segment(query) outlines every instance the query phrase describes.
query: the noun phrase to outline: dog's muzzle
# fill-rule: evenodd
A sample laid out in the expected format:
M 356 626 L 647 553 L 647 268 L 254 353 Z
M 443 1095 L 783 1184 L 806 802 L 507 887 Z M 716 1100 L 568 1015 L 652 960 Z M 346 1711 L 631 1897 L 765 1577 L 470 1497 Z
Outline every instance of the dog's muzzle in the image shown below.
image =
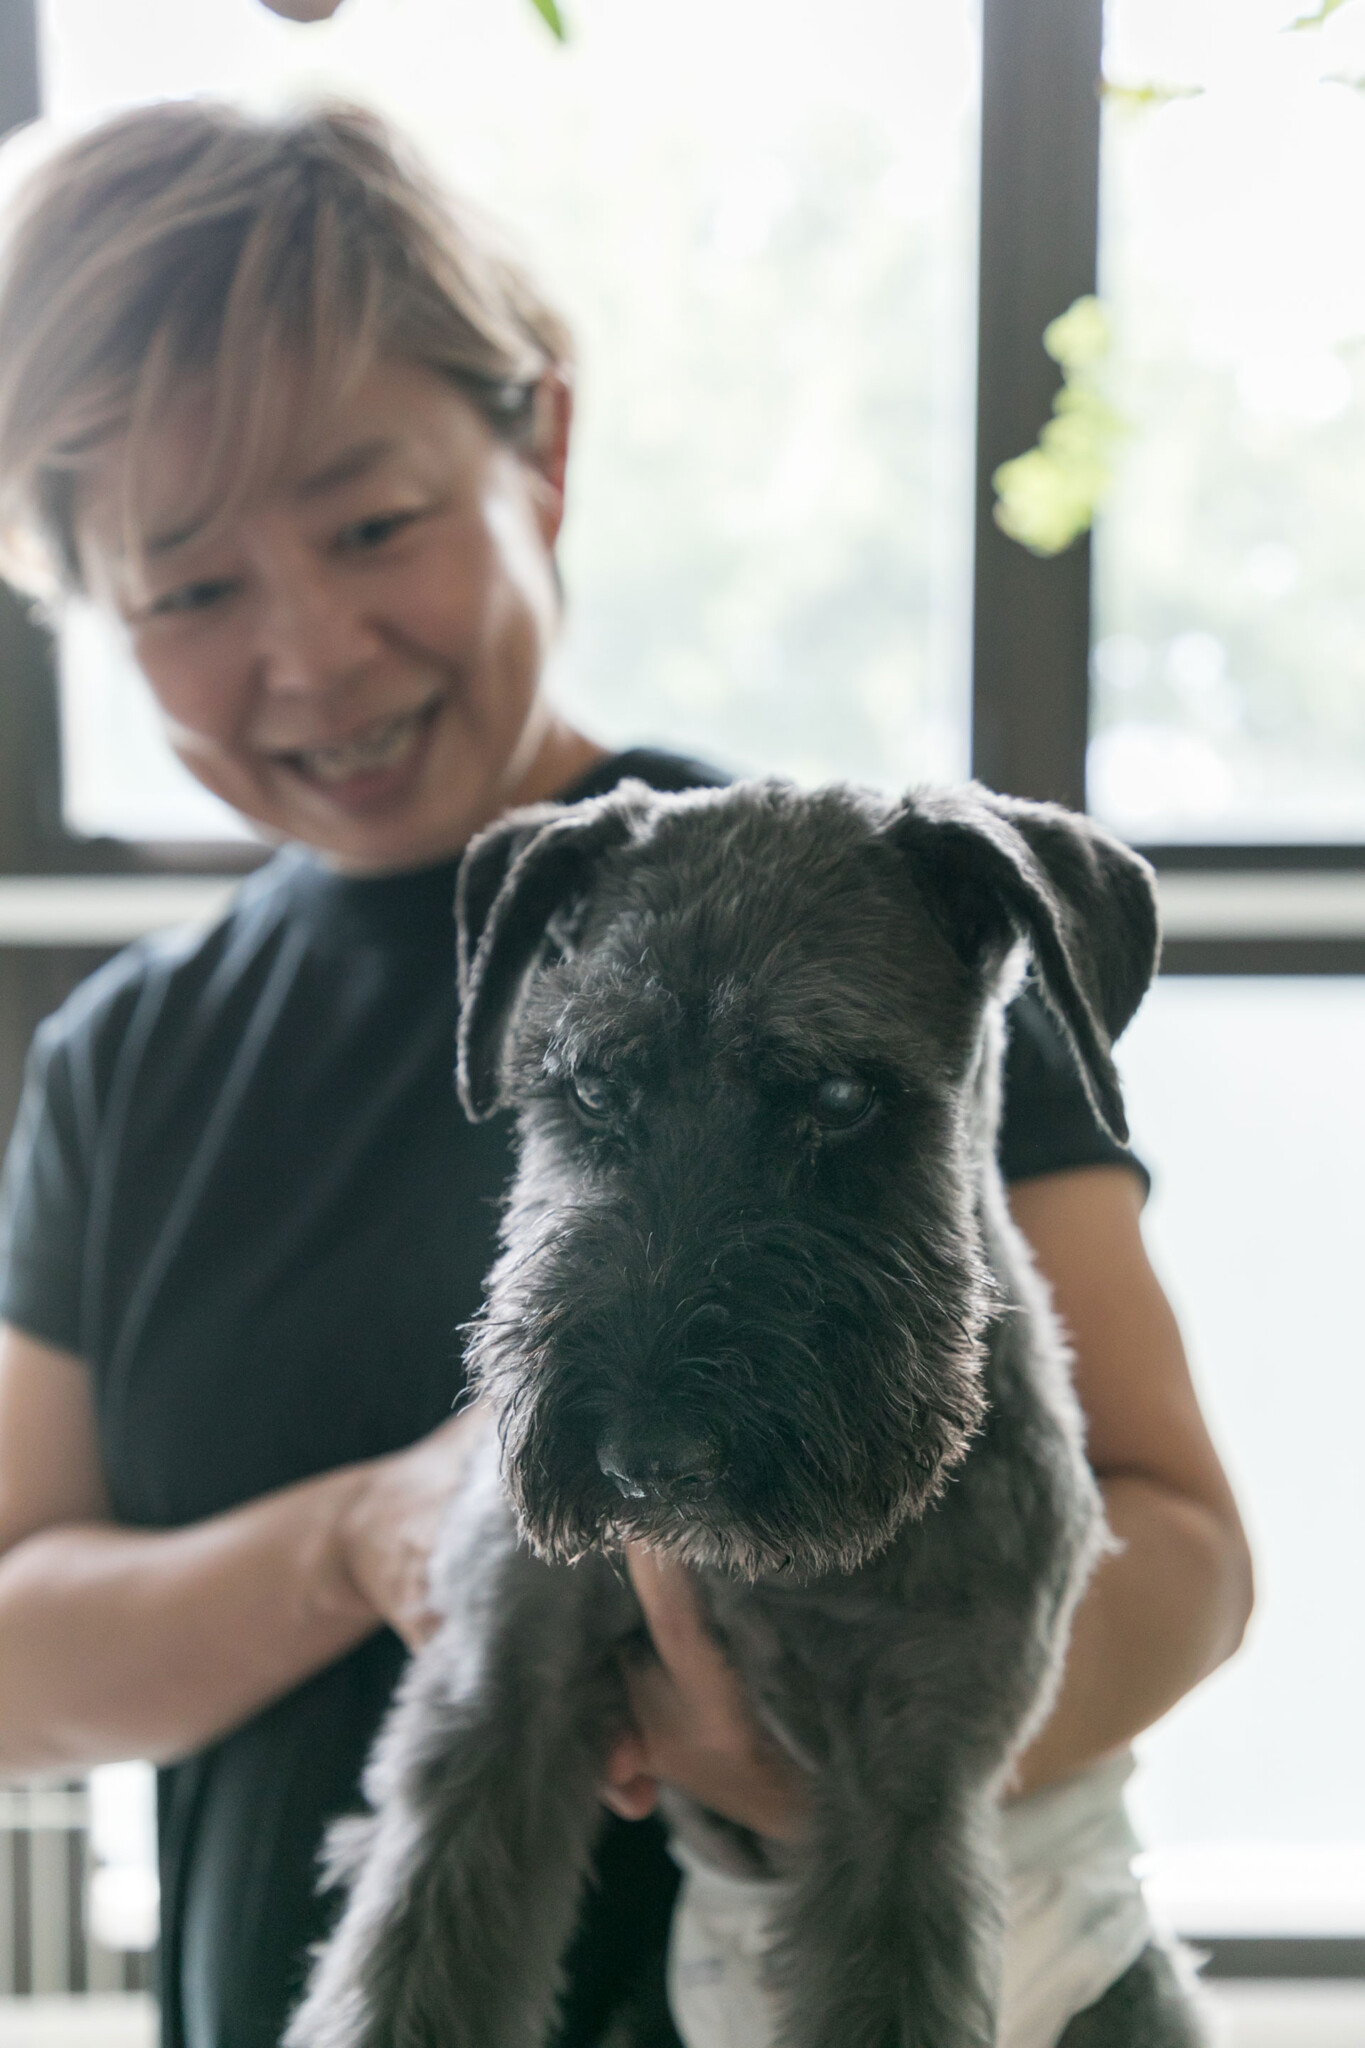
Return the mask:
M 654 1428 L 647 1437 L 618 1434 L 606 1438 L 598 1445 L 597 1460 L 601 1470 L 627 1499 L 683 1506 L 710 1498 L 720 1477 L 722 1462 L 720 1447 L 712 1440 L 701 1435 L 682 1433 L 670 1434 Z

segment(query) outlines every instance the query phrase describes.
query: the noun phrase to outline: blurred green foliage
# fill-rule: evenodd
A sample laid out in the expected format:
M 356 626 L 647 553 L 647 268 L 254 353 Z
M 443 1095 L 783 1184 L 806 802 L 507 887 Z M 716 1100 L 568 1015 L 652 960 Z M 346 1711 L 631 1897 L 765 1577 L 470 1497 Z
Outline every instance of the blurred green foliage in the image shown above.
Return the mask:
M 997 495 L 995 523 L 1010 537 L 1040 557 L 1060 554 L 1087 531 L 1113 480 L 1115 446 L 1124 433 L 1124 423 L 1105 395 L 1102 371 L 1112 345 L 1107 311 L 1096 297 L 1087 294 L 1049 324 L 1042 345 L 1063 370 L 1063 383 L 1053 402 L 1053 416 L 1043 428 L 1034 448 L 998 467 L 991 479 Z
M 1345 5 L 1349 4 L 1349 0 L 1321 0 L 1321 4 L 1311 12 L 1297 18 L 1286 26 L 1285 33 L 1292 33 L 1320 28 Z
M 555 0 L 532 0 L 532 4 L 555 36 L 561 42 L 567 40 L 567 30 L 562 14 Z
M 1181 101 L 1201 97 L 1206 89 L 1198 84 L 1183 85 L 1151 80 L 1129 86 L 1106 78 L 1101 81 L 1101 97 L 1104 104 L 1125 112 L 1144 113 Z

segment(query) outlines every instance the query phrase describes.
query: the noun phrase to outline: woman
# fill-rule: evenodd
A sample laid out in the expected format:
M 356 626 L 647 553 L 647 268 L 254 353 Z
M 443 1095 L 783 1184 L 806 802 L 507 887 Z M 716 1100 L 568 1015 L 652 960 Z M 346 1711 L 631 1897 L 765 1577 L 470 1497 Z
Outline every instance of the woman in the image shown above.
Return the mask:
M 485 230 L 442 206 L 366 117 L 341 111 L 272 126 L 199 104 L 134 112 L 66 149 L 20 202 L 0 299 L 0 475 L 10 556 L 122 618 L 180 756 L 200 780 L 285 846 L 207 937 L 138 946 L 93 978 L 40 1033 L 6 1176 L 0 1348 L 0 1770 L 71 1769 L 130 1754 L 161 1762 L 164 2040 L 178 2048 L 268 2048 L 326 1915 L 312 1891 L 320 1827 L 354 1802 L 357 1773 L 408 1644 L 424 1635 L 426 1552 L 478 1416 L 448 1417 L 460 1390 L 458 1327 L 476 1308 L 507 1162 L 505 1129 L 463 1125 L 451 1096 L 450 896 L 461 847 L 510 804 L 604 790 L 627 771 L 674 788 L 708 775 L 667 755 L 610 756 L 554 713 L 540 686 L 561 603 L 555 565 L 571 416 L 565 329 Z M 1249 1608 L 1249 1568 L 1237 1514 L 1195 1404 L 1174 1324 L 1140 1247 L 1141 1172 L 1098 1129 L 1042 1010 L 1025 1001 L 1014 1021 L 1002 1155 L 1015 1207 L 1074 1337 L 1092 1455 L 1118 1542 L 1086 1596 L 1055 1715 L 1018 1769 L 1021 1794 L 1062 1781 L 1117 1752 L 1233 1649 Z M 630 1561 L 660 1657 L 630 1676 L 637 1728 L 614 1752 L 602 1796 L 626 1822 L 647 1816 L 663 1780 L 767 1835 L 799 1834 L 802 1792 L 756 1731 L 732 1677 L 697 1626 L 685 1574 L 640 1554 Z M 563 2041 L 594 2042 L 658 1953 L 675 1882 L 652 1827 L 612 1826 L 572 1963 Z

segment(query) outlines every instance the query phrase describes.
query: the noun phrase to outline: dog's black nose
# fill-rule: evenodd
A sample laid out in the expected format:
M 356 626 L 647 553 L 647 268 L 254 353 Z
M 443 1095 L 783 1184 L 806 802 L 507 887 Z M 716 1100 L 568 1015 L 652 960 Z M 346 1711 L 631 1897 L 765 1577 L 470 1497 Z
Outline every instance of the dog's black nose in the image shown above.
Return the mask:
M 626 1498 L 641 1500 L 654 1499 L 679 1503 L 704 1500 L 713 1492 L 720 1473 L 720 1452 L 716 1443 L 700 1435 L 668 1435 L 656 1430 L 638 1439 L 619 1436 L 602 1440 L 597 1453 L 600 1468 Z

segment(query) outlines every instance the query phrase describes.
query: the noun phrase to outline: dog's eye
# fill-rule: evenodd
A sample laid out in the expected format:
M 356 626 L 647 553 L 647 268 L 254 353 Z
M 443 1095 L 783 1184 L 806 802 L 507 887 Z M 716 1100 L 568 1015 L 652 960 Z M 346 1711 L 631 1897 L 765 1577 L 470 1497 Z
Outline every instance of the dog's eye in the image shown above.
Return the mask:
M 814 1095 L 814 1106 L 817 1120 L 829 1130 L 846 1131 L 860 1124 L 870 1115 L 876 1104 L 876 1090 L 870 1082 L 851 1075 L 827 1075 L 817 1084 Z
M 567 1084 L 567 1090 L 571 1104 L 585 1123 L 598 1126 L 608 1122 L 615 1106 L 615 1096 L 610 1084 L 603 1075 L 583 1070 L 570 1077 Z

